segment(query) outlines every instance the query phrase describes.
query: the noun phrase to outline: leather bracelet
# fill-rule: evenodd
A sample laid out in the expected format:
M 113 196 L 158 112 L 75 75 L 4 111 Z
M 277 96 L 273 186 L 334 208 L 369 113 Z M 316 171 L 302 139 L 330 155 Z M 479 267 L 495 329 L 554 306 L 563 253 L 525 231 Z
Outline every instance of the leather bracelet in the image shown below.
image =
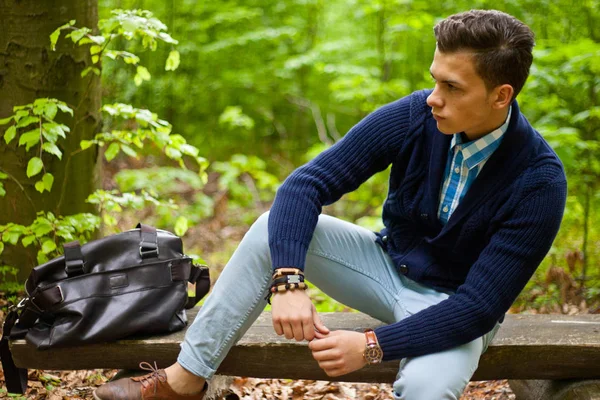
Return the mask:
M 304 282 L 305 279 L 303 275 L 285 275 L 272 281 L 271 286 L 288 283 L 297 283 Z
M 279 268 L 275 270 L 272 276 L 273 280 L 282 276 L 289 275 L 300 275 L 304 276 L 304 272 L 301 269 L 288 267 L 283 267 L 285 268 Z

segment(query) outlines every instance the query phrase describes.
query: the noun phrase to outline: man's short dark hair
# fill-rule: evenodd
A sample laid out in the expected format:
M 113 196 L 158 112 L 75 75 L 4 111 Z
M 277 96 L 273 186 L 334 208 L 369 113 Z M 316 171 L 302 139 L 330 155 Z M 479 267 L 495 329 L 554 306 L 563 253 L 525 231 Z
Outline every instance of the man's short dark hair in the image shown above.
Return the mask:
M 520 92 L 528 76 L 533 57 L 534 35 L 528 26 L 511 15 L 495 10 L 472 10 L 450 16 L 439 22 L 434 28 L 438 51 L 445 53 L 450 53 L 460 51 L 472 51 L 476 71 L 485 83 L 488 91 L 502 84 L 510 84 L 514 90 L 513 99 Z

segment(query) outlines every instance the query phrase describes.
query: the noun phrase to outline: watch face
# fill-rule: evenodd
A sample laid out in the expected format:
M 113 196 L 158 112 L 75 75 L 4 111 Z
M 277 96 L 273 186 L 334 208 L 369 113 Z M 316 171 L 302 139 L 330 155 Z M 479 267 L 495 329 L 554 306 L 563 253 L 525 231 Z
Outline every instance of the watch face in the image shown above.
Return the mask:
M 369 364 L 373 364 L 380 363 L 382 359 L 383 355 L 381 348 L 378 346 L 368 346 L 365 352 L 365 358 L 368 362 Z

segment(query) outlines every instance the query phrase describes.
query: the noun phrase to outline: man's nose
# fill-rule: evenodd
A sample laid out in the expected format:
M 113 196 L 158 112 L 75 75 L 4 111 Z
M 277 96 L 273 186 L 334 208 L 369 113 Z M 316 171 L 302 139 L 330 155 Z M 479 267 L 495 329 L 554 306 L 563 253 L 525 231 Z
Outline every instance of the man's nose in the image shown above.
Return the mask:
M 441 96 L 440 98 L 439 92 L 436 85 L 436 87 L 431 94 L 428 96 L 426 101 L 428 105 L 429 106 L 433 108 L 440 108 L 443 106 L 443 102 Z

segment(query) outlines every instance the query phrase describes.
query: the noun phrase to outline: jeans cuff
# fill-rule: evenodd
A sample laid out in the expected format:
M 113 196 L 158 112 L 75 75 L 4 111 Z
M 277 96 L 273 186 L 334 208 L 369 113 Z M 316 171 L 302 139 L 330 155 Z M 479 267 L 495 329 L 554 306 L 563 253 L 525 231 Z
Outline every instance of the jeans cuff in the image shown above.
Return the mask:
M 207 366 L 202 363 L 192 356 L 186 351 L 182 345 L 177 361 L 183 368 L 197 376 L 201 377 L 208 381 L 213 377 L 216 372 L 216 369 Z

